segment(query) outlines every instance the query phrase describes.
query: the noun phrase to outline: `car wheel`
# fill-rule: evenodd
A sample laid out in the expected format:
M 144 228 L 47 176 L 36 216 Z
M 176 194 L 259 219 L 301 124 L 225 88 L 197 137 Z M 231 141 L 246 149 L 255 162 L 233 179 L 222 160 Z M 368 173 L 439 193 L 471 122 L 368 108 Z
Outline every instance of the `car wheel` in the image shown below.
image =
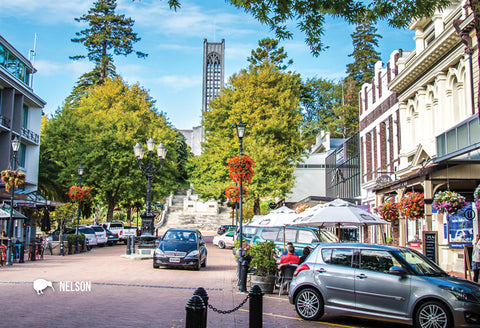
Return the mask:
M 317 320 L 321 318 L 324 313 L 324 304 L 321 295 L 315 289 L 309 288 L 301 290 L 295 299 L 295 306 L 297 314 L 303 319 L 308 320 Z
M 219 248 L 224 249 L 225 247 L 226 246 L 224 241 L 222 240 L 221 239 L 218 243 Z
M 199 261 L 201 260 L 197 261 L 196 265 L 194 266 L 194 270 L 199 271 L 201 267 L 201 261 Z
M 98 244 L 99 247 L 104 247 L 105 245 L 103 242 L 102 244 Z
M 206 267 L 206 265 L 207 259 L 205 258 L 206 259 L 202 262 L 201 267 Z
M 452 325 L 448 310 L 445 305 L 439 302 L 434 301 L 430 301 L 423 304 L 419 307 L 416 313 L 415 318 L 415 328 L 451 328 Z
M 153 263 L 153 267 L 154 269 L 158 269 L 159 267 L 159 265 L 154 262 Z

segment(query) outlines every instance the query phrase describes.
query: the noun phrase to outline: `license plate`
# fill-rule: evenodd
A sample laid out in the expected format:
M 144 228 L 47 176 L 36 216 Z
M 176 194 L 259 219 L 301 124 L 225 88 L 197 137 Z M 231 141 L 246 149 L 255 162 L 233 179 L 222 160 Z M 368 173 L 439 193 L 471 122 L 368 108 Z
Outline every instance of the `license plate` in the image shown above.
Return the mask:
M 174 263 L 180 263 L 180 258 L 178 258 L 172 257 L 174 258 L 169 258 L 169 262 Z

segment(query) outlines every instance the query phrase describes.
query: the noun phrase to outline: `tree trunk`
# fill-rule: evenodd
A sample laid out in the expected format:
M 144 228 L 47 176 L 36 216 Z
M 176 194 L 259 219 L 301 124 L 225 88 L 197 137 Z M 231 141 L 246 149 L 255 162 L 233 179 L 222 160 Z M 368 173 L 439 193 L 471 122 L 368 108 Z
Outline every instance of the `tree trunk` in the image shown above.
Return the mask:
M 111 222 L 113 219 L 113 215 L 115 204 L 114 199 L 110 197 L 108 199 L 107 219 L 107 222 Z
M 260 209 L 260 201 L 259 197 L 256 197 L 254 201 L 254 206 L 253 210 L 255 215 L 259 215 L 261 214 Z
M 131 224 L 132 212 L 132 208 L 129 204 L 126 209 L 127 209 L 127 222 L 128 226 L 129 226 L 133 225 Z

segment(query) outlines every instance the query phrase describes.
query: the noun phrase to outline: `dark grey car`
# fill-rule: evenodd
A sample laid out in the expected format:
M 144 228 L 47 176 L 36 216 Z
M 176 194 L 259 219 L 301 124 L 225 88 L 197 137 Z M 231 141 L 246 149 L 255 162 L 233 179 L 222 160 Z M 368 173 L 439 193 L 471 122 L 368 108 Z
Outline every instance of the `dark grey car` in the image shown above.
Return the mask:
M 304 263 L 297 268 L 290 286 L 289 299 L 295 306 L 299 316 L 307 320 L 317 320 L 327 311 L 331 313 L 336 312 L 345 315 L 365 317 L 395 322 L 411 324 L 421 328 L 480 327 L 480 285 L 470 281 L 450 276 L 419 252 L 408 248 L 366 244 L 318 244 Z

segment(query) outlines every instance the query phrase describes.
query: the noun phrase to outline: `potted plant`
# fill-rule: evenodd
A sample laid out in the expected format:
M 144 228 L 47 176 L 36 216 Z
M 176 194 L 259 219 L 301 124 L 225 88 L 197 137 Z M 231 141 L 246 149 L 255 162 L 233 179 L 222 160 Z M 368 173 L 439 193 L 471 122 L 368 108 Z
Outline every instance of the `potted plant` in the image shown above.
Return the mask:
M 73 245 L 76 245 L 76 235 L 74 234 L 68 234 L 66 240 L 67 238 L 68 250 L 68 254 L 72 254 L 74 253 L 73 249 Z
M 474 192 L 474 199 L 475 205 L 477 209 L 480 209 L 480 183 L 476 188 Z
M 276 275 L 278 270 L 274 255 L 273 257 L 276 248 L 274 241 L 269 241 L 254 245 L 247 251 L 246 255 L 251 256 L 250 269 L 255 270 L 251 278 L 251 285 L 258 284 L 264 293 L 273 293 Z
M 445 214 L 445 213 L 449 214 L 453 214 L 459 212 L 466 204 L 465 197 L 464 197 L 458 193 L 450 191 L 443 191 L 436 194 L 434 198 L 433 205 L 440 213 Z
M 84 252 L 85 251 L 86 251 L 85 241 L 85 237 L 84 233 L 80 233 L 78 236 L 78 243 L 80 246 L 80 251 Z

